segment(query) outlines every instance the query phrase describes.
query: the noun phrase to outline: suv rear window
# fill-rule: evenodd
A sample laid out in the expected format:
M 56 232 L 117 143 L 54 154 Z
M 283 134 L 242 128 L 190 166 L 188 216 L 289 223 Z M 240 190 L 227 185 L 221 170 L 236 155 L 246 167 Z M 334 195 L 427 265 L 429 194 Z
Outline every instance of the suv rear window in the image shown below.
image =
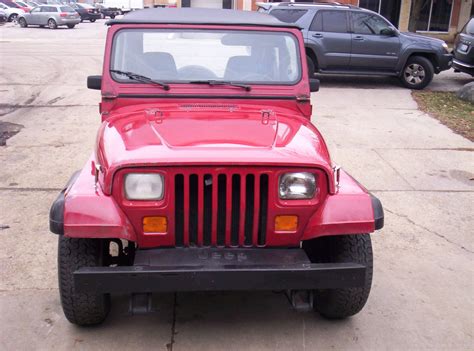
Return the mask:
M 299 9 L 274 9 L 269 13 L 278 19 L 279 20 L 286 23 L 294 23 L 300 19 L 303 15 L 307 13 L 307 10 Z
M 68 6 L 61 6 L 60 9 L 62 12 L 75 12 L 75 11 L 72 7 Z
M 467 23 L 462 32 L 462 33 L 467 34 L 474 35 L 474 18 L 471 18 L 469 22 Z

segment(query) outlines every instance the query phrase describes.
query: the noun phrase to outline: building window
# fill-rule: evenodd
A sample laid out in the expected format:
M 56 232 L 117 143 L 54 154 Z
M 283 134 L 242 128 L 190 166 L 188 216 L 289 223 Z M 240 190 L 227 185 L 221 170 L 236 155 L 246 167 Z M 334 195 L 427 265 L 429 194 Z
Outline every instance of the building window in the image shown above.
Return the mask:
M 398 27 L 400 12 L 401 0 L 359 0 L 359 7 L 364 8 L 371 10 L 380 14 L 388 20 L 395 26 Z
M 412 7 L 410 17 L 409 31 L 424 31 L 447 32 L 449 31 L 449 27 L 452 7 L 452 0 L 414 0 L 412 3 Z

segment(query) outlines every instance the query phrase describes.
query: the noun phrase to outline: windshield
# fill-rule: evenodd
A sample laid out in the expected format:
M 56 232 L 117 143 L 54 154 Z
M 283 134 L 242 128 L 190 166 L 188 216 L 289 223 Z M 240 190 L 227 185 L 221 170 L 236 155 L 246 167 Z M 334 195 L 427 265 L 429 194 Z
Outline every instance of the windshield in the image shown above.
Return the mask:
M 194 30 L 162 30 L 135 29 L 118 31 L 114 39 L 111 69 L 135 73 L 160 81 L 183 83 L 198 80 L 224 81 L 240 83 L 271 84 L 293 84 L 299 81 L 301 73 L 297 39 L 291 33 L 255 31 Z M 133 82 L 127 77 L 114 73 L 112 78 L 121 82 Z

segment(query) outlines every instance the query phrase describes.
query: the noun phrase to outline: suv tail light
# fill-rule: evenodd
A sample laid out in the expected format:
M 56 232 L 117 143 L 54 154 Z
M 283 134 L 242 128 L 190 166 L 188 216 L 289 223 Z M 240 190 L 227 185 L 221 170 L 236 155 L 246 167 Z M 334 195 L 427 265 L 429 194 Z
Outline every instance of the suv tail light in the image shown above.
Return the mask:
M 68 13 L 63 13 L 65 12 L 61 13 L 60 12 L 60 17 L 67 17 L 68 15 Z

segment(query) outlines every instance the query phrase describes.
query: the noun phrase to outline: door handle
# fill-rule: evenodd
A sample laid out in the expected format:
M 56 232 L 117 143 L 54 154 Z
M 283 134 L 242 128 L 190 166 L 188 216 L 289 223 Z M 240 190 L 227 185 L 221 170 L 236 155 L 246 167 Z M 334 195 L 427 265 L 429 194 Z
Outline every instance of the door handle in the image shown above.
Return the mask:
M 312 35 L 314 38 L 323 38 L 323 35 L 319 33 L 316 33 Z
M 360 36 L 357 36 L 353 38 L 353 40 L 362 41 L 364 40 L 364 37 Z

